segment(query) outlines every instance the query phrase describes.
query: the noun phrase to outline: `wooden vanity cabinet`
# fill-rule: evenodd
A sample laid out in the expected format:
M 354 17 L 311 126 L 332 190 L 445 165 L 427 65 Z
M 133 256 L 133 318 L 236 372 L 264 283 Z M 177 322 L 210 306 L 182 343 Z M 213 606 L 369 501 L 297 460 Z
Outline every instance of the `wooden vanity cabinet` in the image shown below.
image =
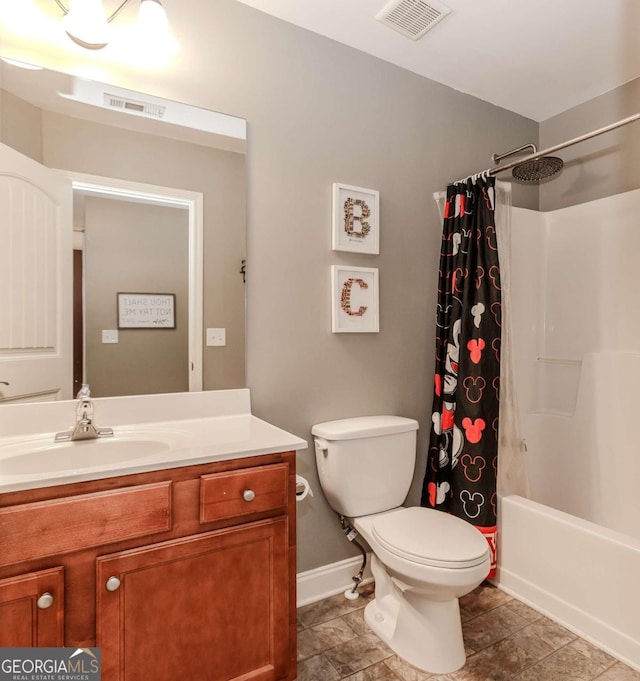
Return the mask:
M 286 592 L 288 555 L 285 519 L 273 519 L 101 557 L 98 561 L 98 637 L 102 650 L 105 678 L 140 679 L 206 679 L 212 681 L 231 679 L 254 679 L 258 681 L 287 678 L 288 649 L 280 644 L 281 637 L 288 625 L 287 601 L 280 594 Z M 121 581 L 119 588 L 112 592 L 102 587 L 111 579 Z
M 294 681 L 296 674 L 295 561 L 295 453 L 287 452 L 0 495 L 0 646 L 38 646 L 101 647 L 103 681 L 199 679 L 203 681 Z
M 1 647 L 58 647 L 64 645 L 63 617 L 64 613 L 64 594 L 63 567 L 23 574 L 15 577 L 0 580 L 0 617 Z

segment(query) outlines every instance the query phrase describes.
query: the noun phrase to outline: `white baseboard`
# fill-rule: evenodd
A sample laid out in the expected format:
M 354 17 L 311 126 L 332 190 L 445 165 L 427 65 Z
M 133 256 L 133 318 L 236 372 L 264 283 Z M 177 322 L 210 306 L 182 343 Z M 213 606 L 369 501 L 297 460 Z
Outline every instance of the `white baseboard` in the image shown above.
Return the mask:
M 353 586 L 352 577 L 359 572 L 362 562 L 362 557 L 355 557 L 303 572 L 297 574 L 297 607 L 312 603 L 342 592 Z M 367 553 L 367 563 L 362 584 L 370 583 L 373 579 L 370 569 L 370 561 L 371 555 Z

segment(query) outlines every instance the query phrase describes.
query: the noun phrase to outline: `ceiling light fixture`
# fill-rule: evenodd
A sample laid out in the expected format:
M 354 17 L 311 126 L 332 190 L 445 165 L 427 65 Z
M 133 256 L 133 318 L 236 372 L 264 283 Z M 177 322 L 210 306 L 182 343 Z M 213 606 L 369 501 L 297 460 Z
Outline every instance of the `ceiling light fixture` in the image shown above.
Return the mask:
M 64 13 L 63 28 L 70 39 L 85 49 L 98 50 L 107 46 L 112 40 L 111 23 L 131 1 L 125 0 L 107 17 L 102 0 L 69 0 L 68 8 L 59 0 L 54 0 Z M 136 42 L 145 49 L 161 50 L 169 55 L 178 51 L 178 45 L 170 30 L 167 17 L 160 0 L 140 0 L 138 20 L 136 27 Z

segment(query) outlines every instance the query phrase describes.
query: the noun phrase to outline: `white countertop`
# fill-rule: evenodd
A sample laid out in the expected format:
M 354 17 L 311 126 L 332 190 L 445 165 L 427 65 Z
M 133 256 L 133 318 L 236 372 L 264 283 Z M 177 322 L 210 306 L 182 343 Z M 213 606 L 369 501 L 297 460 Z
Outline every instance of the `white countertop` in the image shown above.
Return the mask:
M 209 393 L 129 398 L 104 398 L 112 401 L 106 408 L 103 400 L 95 399 L 95 422 L 98 427 L 113 427 L 114 436 L 97 440 L 54 443 L 54 435 L 59 430 L 68 430 L 73 421 L 75 402 L 4 406 L 0 408 L 0 493 L 111 477 L 251 456 L 304 449 L 308 446 L 306 441 L 248 413 L 249 404 L 248 391 L 217 391 Z M 39 418 L 54 429 L 44 432 L 36 430 Z M 152 421 L 153 415 L 165 417 L 173 413 L 177 418 Z M 36 420 L 31 428 L 26 427 L 29 413 Z M 237 403 L 231 406 L 221 393 Z M 121 406 L 126 409 L 126 417 L 119 414 Z M 11 415 L 16 418 L 6 420 L 1 417 Z

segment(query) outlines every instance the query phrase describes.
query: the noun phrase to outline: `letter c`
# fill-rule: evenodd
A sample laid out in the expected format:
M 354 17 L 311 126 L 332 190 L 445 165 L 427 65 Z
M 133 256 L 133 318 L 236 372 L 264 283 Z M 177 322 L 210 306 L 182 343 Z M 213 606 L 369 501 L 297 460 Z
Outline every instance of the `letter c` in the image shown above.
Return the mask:
M 368 289 L 368 284 L 363 280 L 359 278 L 349 278 L 344 282 L 341 293 L 341 308 L 348 316 L 363 316 L 367 309 L 367 306 L 361 306 L 356 310 L 351 309 L 351 300 L 350 302 L 351 290 L 353 284 L 357 283 L 361 289 Z

